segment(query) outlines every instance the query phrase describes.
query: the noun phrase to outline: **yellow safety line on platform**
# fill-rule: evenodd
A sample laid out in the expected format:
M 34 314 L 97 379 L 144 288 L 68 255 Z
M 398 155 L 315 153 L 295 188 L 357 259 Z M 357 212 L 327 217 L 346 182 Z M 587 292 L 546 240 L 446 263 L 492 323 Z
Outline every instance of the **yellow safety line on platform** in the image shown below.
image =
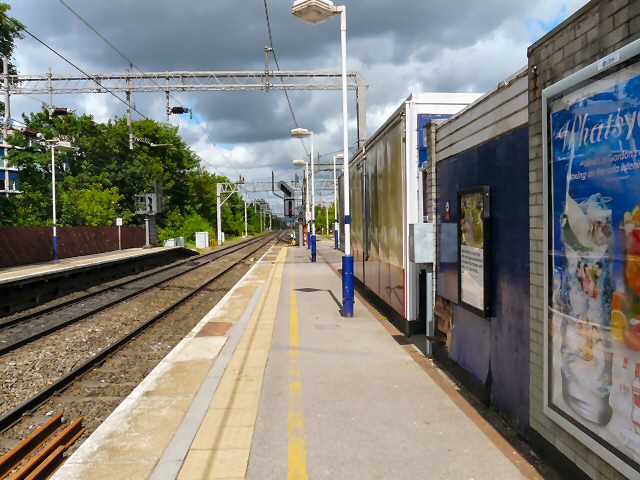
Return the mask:
M 294 273 L 292 268 L 290 307 L 290 338 L 289 361 L 289 392 L 288 415 L 288 479 L 293 480 L 308 479 L 306 456 L 302 394 L 302 379 L 299 361 L 300 353 L 299 349 L 300 343 L 297 297 L 294 289 L 295 284 Z
M 276 318 L 287 248 L 281 248 L 277 253 L 273 267 L 266 280 L 265 288 L 252 314 L 246 329 L 234 352 L 217 389 L 214 398 L 193 442 L 178 477 L 180 479 L 205 478 L 241 478 L 246 476 L 264 376 Z

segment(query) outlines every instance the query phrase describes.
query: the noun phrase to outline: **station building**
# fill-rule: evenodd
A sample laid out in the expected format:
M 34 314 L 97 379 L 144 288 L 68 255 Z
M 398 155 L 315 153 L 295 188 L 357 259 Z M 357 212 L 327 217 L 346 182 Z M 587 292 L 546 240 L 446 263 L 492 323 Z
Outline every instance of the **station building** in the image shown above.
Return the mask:
M 638 478 L 640 467 L 640 252 L 640 161 L 637 146 L 640 142 L 640 3 L 624 1 L 591 1 L 529 48 L 527 66 L 500 82 L 490 93 L 461 101 L 455 111 L 431 111 L 416 99 L 438 99 L 438 94 L 412 94 L 350 161 L 352 248 L 360 287 L 382 306 L 401 331 L 410 336 L 426 334 L 426 349 L 479 397 L 499 411 L 542 454 L 572 478 Z M 434 251 L 430 257 L 420 250 L 426 244 Z
M 20 193 L 20 186 L 19 169 L 16 167 L 11 165 L 5 155 L 5 147 L 0 146 L 0 194 L 6 195 Z

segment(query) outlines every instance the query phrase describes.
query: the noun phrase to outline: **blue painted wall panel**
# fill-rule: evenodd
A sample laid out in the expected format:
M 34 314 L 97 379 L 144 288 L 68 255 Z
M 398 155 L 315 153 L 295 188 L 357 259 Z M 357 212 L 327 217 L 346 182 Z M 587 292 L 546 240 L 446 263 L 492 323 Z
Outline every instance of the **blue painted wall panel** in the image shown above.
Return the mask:
M 460 307 L 454 306 L 451 357 L 483 382 L 491 381 L 491 402 L 525 433 L 529 425 L 529 204 L 528 171 L 528 127 L 521 127 L 504 135 L 437 164 L 437 179 L 440 190 L 436 213 L 440 222 L 446 222 L 444 215 L 446 202 L 450 202 L 451 222 L 458 223 L 457 193 L 459 189 L 488 185 L 491 189 L 491 235 L 490 246 L 491 264 L 492 318 L 486 319 L 466 311 L 462 316 Z M 439 273 L 439 283 L 444 286 L 458 283 L 457 264 L 448 263 Z M 490 377 L 486 371 L 488 366 Z
M 452 116 L 449 114 L 419 114 L 418 117 L 418 158 L 419 156 L 418 165 L 422 166 L 424 162 L 426 162 L 428 158 L 428 154 L 425 140 L 424 135 L 424 127 L 433 120 L 438 119 L 446 119 Z

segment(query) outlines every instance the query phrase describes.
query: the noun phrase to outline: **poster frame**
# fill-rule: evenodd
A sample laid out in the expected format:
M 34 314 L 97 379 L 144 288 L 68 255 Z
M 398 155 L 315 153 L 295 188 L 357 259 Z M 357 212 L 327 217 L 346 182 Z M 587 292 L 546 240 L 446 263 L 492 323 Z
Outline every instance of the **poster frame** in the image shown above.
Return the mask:
M 490 244 L 491 240 L 490 229 L 491 204 L 490 199 L 490 186 L 485 185 L 475 187 L 459 189 L 457 193 L 458 209 L 457 234 L 458 252 L 458 302 L 460 306 L 483 318 L 487 318 L 491 316 L 491 304 L 492 292 L 490 287 L 491 271 L 491 265 Z M 462 238 L 461 224 L 462 216 L 462 197 L 466 195 L 480 192 L 483 196 L 483 292 L 484 296 L 483 301 L 484 309 L 480 309 L 463 301 L 462 298 L 462 268 L 461 264 Z
M 542 173 L 543 187 L 542 202 L 543 227 L 542 244 L 543 268 L 543 309 L 542 313 L 543 327 L 543 413 L 580 442 L 624 475 L 630 478 L 638 476 L 638 470 L 633 466 L 634 462 L 612 445 L 581 425 L 561 410 L 551 403 L 550 375 L 552 358 L 550 354 L 549 297 L 552 276 L 550 272 L 549 246 L 552 232 L 549 222 L 553 220 L 550 197 L 552 193 L 549 189 L 551 140 L 550 130 L 550 104 L 562 96 L 580 89 L 632 65 L 640 65 L 640 38 L 581 69 L 544 89 L 541 96 L 542 150 Z

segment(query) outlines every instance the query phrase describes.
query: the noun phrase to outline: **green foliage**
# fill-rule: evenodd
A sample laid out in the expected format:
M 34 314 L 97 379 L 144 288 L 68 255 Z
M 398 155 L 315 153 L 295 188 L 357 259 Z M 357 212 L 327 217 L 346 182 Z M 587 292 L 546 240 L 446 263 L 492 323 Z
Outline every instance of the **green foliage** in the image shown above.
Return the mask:
M 158 234 L 160 242 L 164 242 L 166 240 L 171 238 L 175 238 L 181 236 L 180 231 L 184 221 L 184 218 L 178 209 L 174 209 L 169 212 L 165 215 L 164 227 L 159 227 Z
M 325 235 L 328 235 L 330 231 L 332 231 L 335 218 L 335 211 L 334 204 L 330 204 L 328 211 L 328 219 L 329 231 L 327 231 L 327 210 L 324 206 L 318 205 L 315 206 L 315 215 L 316 233 L 320 235 L 323 230 Z
M 95 226 L 113 224 L 118 214 L 118 205 L 123 197 L 119 193 L 117 187 L 105 188 L 98 184 L 90 188 L 81 189 L 73 188 L 64 188 L 61 195 L 63 208 L 60 223 L 63 226 L 83 225 L 90 226 Z M 73 184 L 72 179 L 68 179 L 67 184 Z
M 195 232 L 201 232 L 206 231 L 210 232 L 210 236 L 214 236 L 214 231 L 211 226 L 203 217 L 198 214 L 194 213 L 185 217 L 182 226 L 179 231 L 180 235 L 184 237 L 186 241 L 191 242 L 195 241 Z
M 10 8 L 10 4 L 4 3 L 0 3 L 0 56 L 11 58 L 15 47 L 15 40 L 23 38 L 21 31 L 24 27 L 22 23 L 8 15 Z M 16 73 L 15 66 L 9 64 L 10 73 L 14 74 Z

